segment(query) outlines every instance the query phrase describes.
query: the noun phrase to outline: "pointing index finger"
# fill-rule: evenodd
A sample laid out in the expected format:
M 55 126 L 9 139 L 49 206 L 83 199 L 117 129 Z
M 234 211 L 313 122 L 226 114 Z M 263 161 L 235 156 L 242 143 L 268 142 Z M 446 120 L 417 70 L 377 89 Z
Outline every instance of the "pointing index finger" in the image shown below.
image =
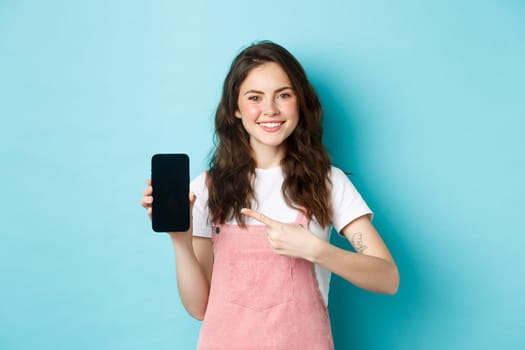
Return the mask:
M 246 208 L 244 208 L 240 210 L 242 214 L 250 217 L 262 223 L 267 226 L 272 226 L 274 223 L 274 221 L 263 214 L 259 212 Z

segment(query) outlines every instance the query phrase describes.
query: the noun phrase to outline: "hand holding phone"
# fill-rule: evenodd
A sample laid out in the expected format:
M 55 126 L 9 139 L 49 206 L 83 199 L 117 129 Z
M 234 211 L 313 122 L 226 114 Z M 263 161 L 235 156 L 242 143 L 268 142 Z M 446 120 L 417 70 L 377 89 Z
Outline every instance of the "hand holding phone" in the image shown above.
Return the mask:
M 152 227 L 155 232 L 184 232 L 188 230 L 190 226 L 189 178 L 189 157 L 185 154 L 156 154 L 152 157 L 151 170 L 151 182 L 153 190 L 152 217 Z

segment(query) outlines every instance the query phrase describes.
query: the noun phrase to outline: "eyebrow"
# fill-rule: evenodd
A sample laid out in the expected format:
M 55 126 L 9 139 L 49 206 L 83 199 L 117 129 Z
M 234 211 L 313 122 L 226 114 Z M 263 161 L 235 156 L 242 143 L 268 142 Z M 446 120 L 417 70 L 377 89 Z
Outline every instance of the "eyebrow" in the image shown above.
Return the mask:
M 288 86 L 284 86 L 274 91 L 274 93 L 278 93 L 283 91 L 289 89 L 293 90 L 293 88 Z M 257 90 L 252 90 L 254 89 L 246 91 L 243 95 L 246 95 L 250 93 L 260 94 L 264 94 L 264 92 Z

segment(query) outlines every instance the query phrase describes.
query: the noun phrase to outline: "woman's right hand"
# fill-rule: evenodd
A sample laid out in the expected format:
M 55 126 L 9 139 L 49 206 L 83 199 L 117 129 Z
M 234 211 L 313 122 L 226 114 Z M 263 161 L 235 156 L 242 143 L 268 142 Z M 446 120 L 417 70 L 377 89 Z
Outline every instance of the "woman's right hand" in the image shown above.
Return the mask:
M 170 237 L 175 241 L 183 241 L 187 243 L 191 243 L 192 231 L 192 216 L 193 206 L 197 197 L 191 192 L 189 193 L 190 205 L 190 226 L 188 231 L 182 232 L 169 232 Z M 148 215 L 151 221 L 152 215 L 152 204 L 154 199 L 152 194 L 153 192 L 152 184 L 150 178 L 147 181 L 147 186 L 143 193 L 143 197 L 141 200 L 141 204 L 147 211 Z
M 192 214 L 196 196 L 191 192 L 189 193 L 190 205 L 190 228 L 185 232 L 169 232 L 175 253 L 177 277 L 177 282 L 180 296 L 184 306 L 192 316 L 197 319 L 202 320 L 206 311 L 212 275 L 213 263 L 213 249 L 211 239 L 200 237 L 193 237 L 193 231 L 192 227 L 193 219 Z M 153 191 L 151 180 L 147 180 L 147 186 L 143 193 L 141 204 L 147 211 L 150 220 L 152 216 Z
M 147 210 L 148 215 L 151 221 L 152 215 L 152 209 L 153 197 L 152 195 L 153 191 L 150 178 L 147 181 L 147 186 L 143 193 L 143 197 L 141 201 L 141 205 Z

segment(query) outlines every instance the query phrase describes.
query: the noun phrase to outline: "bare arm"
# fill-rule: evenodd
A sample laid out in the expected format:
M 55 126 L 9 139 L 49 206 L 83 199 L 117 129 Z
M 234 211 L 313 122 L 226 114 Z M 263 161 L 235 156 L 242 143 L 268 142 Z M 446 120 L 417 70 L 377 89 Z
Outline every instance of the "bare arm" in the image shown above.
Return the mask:
M 169 233 L 175 254 L 177 281 L 180 298 L 185 308 L 191 316 L 197 319 L 202 320 L 206 311 L 209 293 L 212 272 L 213 260 L 213 255 L 211 239 L 199 237 L 193 237 L 193 230 L 191 224 L 189 230 L 185 232 L 177 232 Z M 151 182 L 149 179 L 140 204 L 146 209 L 151 219 L 151 206 L 153 202 Z M 190 201 L 192 210 L 196 198 L 190 192 Z
M 295 224 L 284 223 L 273 220 L 258 212 L 248 209 L 243 209 L 242 213 L 255 219 L 266 225 L 266 229 L 269 241 L 274 251 L 278 254 L 306 259 L 323 267 L 330 271 L 339 275 L 358 287 L 378 293 L 396 294 L 399 284 L 399 274 L 395 263 L 386 246 L 367 216 L 360 217 L 348 224 L 342 231 L 356 250 L 356 253 L 339 248 L 319 238 L 307 229 Z
M 207 307 L 213 262 L 213 256 L 211 238 L 194 237 L 190 240 L 178 237 L 182 233 L 170 233 L 175 254 L 177 280 L 179 295 L 184 306 L 190 315 L 199 320 L 203 319 Z
M 399 274 L 395 263 L 389 251 L 375 228 L 370 221 L 369 216 L 362 216 L 349 224 L 341 231 L 352 245 L 356 251 L 355 253 L 337 247 L 325 241 L 319 239 L 313 246 L 313 250 L 311 261 L 320 265 L 344 278 L 360 288 L 374 292 L 388 294 L 395 294 L 399 286 Z

